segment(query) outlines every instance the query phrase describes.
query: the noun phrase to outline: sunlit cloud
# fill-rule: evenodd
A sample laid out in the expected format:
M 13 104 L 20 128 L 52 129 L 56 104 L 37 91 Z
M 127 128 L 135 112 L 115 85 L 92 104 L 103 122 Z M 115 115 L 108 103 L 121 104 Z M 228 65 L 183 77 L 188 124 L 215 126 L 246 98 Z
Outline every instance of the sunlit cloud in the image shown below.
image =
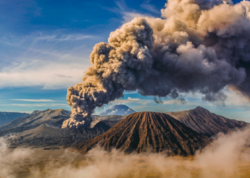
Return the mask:
M 71 41 L 82 40 L 86 39 L 95 38 L 95 36 L 88 35 L 76 34 L 71 34 L 67 35 L 39 35 L 34 38 L 34 41 L 55 41 L 59 42 L 66 41 Z
M 13 37 L 0 36 L 0 43 L 5 44 L 6 50 L 1 52 L 0 57 L 1 57 L 0 68 L 0 88 L 9 87 L 40 86 L 46 89 L 50 89 L 67 88 L 75 83 L 80 81 L 84 71 L 89 64 L 89 55 L 92 49 L 92 48 L 85 45 L 95 38 L 95 36 L 80 34 L 69 34 L 65 35 L 60 33 L 49 35 L 38 33 L 28 36 L 22 37 L 16 39 Z M 15 49 L 15 53 L 8 52 L 14 49 Z M 82 44 L 78 44 L 80 40 Z M 65 41 L 68 44 L 65 46 Z M 6 45 L 9 46 L 7 49 Z
M 41 86 L 46 89 L 66 88 L 81 80 L 82 72 L 87 66 L 75 63 L 65 64 L 57 64 L 52 62 L 48 65 L 44 65 L 41 61 L 37 61 L 32 67 L 28 68 L 26 67 L 30 64 L 24 65 L 22 64 L 16 67 L 8 68 L 4 68 L 2 72 L 0 72 L 0 78 L 1 82 L 0 84 L 0 88 L 9 87 L 32 86 Z
M 14 106 L 25 107 L 46 107 L 44 106 L 50 107 L 59 106 L 57 107 L 67 106 L 67 104 L 53 103 L 49 104 L 10 104 Z
M 116 3 L 117 7 L 111 8 L 103 8 L 108 10 L 110 11 L 121 15 L 123 20 L 122 19 L 122 23 L 128 22 L 132 20 L 133 18 L 138 17 L 154 17 L 150 14 L 137 12 L 136 10 L 132 9 L 129 8 L 126 4 L 124 0 L 118 0 L 120 1 L 116 1 Z M 151 9 L 152 11 L 152 6 Z
M 18 101 L 31 102 L 54 102 L 54 100 L 48 99 L 12 99 L 10 100 Z
M 146 3 L 142 3 L 144 4 L 141 4 L 141 8 L 142 8 L 150 12 L 155 14 L 160 15 L 160 11 L 154 6 L 150 4 Z
M 134 98 L 128 97 L 128 100 L 133 101 L 139 101 L 140 99 L 138 98 Z

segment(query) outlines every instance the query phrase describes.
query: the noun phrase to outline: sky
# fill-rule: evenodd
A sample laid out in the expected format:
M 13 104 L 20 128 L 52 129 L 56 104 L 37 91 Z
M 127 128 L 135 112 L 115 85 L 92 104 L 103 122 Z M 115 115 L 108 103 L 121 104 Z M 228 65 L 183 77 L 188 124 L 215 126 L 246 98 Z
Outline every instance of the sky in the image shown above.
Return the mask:
M 66 98 L 67 88 L 81 81 L 81 78 L 84 72 L 90 64 L 89 59 L 90 54 L 94 45 L 99 42 L 107 42 L 110 32 L 118 28 L 125 22 L 129 21 L 136 16 L 144 16 L 161 17 L 160 10 L 165 6 L 166 0 L 159 0 L 155 1 L 151 0 L 121 0 L 113 1 L 93 0 L 89 1 L 81 0 L 55 0 L 51 1 L 47 0 L 0 0 L 0 111 L 26 112 L 30 113 L 35 110 L 56 109 L 71 109 L 66 102 Z M 206 108 L 212 112 L 234 119 L 242 120 L 250 122 L 250 104 L 248 100 L 242 96 L 229 90 L 225 89 L 228 97 L 224 103 L 210 103 L 202 100 L 201 94 L 195 93 L 182 94 L 186 101 L 184 103 L 180 101 L 162 97 L 161 102 L 155 102 L 155 97 L 143 97 L 136 92 L 125 92 L 124 97 L 116 100 L 111 103 L 95 110 L 97 114 L 115 104 L 125 104 L 133 109 L 137 111 L 151 111 L 166 112 L 192 109 L 198 106 Z

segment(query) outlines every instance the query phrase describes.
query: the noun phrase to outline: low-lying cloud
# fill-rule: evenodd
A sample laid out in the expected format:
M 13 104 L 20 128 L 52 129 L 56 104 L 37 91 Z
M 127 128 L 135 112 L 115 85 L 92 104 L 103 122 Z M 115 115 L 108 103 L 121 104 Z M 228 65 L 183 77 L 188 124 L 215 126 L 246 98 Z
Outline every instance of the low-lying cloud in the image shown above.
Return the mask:
M 27 177 L 38 178 L 44 177 L 49 178 L 78 178 L 82 177 L 101 178 L 117 178 L 154 177 L 159 177 L 180 178 L 185 177 L 189 178 L 196 177 L 208 178 L 235 177 L 246 177 L 250 175 L 249 169 L 250 163 L 250 151 L 249 144 L 250 128 L 248 128 L 243 130 L 230 133 L 226 135 L 220 133 L 214 141 L 201 152 L 197 152 L 196 156 L 187 158 L 183 157 L 167 157 L 161 153 L 157 154 L 150 154 L 152 153 L 126 155 L 116 150 L 109 153 L 99 148 L 95 148 L 85 155 L 67 150 L 61 155 L 60 154 L 56 157 L 52 155 L 57 152 L 51 152 L 50 156 L 44 157 L 41 159 L 36 159 L 37 156 L 41 154 L 41 150 L 33 149 L 21 148 L 9 149 L 4 139 L 0 138 L 0 169 L 1 173 L 0 177 L 9 178 L 19 177 L 21 173 Z M 44 152 L 49 152 L 51 151 L 43 151 Z

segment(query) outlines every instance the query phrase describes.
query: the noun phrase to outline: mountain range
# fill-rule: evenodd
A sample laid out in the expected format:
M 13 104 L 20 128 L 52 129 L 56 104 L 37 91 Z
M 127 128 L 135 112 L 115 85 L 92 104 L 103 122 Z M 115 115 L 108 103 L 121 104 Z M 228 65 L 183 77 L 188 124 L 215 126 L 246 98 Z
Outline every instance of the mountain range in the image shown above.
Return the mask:
M 33 128 L 45 123 L 51 125 L 55 127 L 59 127 L 62 125 L 63 121 L 69 118 L 70 116 L 70 112 L 66 110 L 60 109 L 56 110 L 48 109 L 44 111 L 39 111 L 37 110 L 30 114 L 20 118 L 14 120 L 0 127 L 0 130 L 4 130 L 9 129 L 20 127 L 28 127 Z
M 145 132 L 154 134 L 154 138 L 150 136 L 138 138 L 147 142 L 142 146 L 135 149 L 135 147 L 131 145 L 125 148 L 126 146 L 116 147 L 130 153 L 130 147 L 138 151 L 149 148 L 148 143 L 152 143 L 162 136 L 160 135 L 166 133 L 161 130 L 172 127 L 173 129 L 165 132 L 172 135 L 171 138 L 176 138 L 175 132 L 180 135 L 180 139 L 184 140 L 189 137 L 183 137 L 186 133 L 186 127 L 197 133 L 194 139 L 200 135 L 207 137 L 212 137 L 221 132 L 227 133 L 232 130 L 243 127 L 247 125 L 245 122 L 236 120 L 228 119 L 224 117 L 216 115 L 201 107 L 196 108 L 188 111 L 170 112 L 162 115 L 159 113 L 156 114 L 148 113 L 136 115 L 136 113 L 127 116 L 117 115 L 107 115 L 103 116 L 97 115 L 93 115 L 93 121 L 90 128 L 66 129 L 61 129 L 63 121 L 70 117 L 70 112 L 62 109 L 54 110 L 49 109 L 44 111 L 35 111 L 29 115 L 16 119 L 0 127 L 0 136 L 15 135 L 9 138 L 12 147 L 21 146 L 43 147 L 46 146 L 70 146 L 81 142 L 81 144 L 88 142 L 90 145 L 82 150 L 87 150 L 97 142 L 93 141 L 89 142 L 90 139 L 97 139 L 97 136 L 108 133 L 107 132 L 110 128 L 115 129 L 116 125 L 121 123 L 129 117 L 130 119 L 133 115 L 134 120 L 128 123 L 132 125 L 125 130 L 122 129 L 129 125 L 125 125 L 117 130 L 113 130 L 111 135 L 117 133 L 119 138 L 121 134 L 130 132 L 132 133 L 125 136 L 132 140 L 137 139 L 137 135 L 131 134 L 134 132 Z M 184 155 L 192 154 L 196 148 L 195 144 L 194 147 L 181 151 L 180 147 L 170 147 L 174 150 L 179 150 L 178 152 Z M 161 145 L 165 145 L 165 147 L 161 148 L 153 144 L 152 149 L 158 151 L 167 149 L 167 141 L 162 141 Z M 144 126 L 143 130 L 138 131 L 138 128 L 133 128 L 132 123 L 139 123 Z M 163 120 L 171 124 L 159 126 L 156 127 L 156 123 L 164 123 Z M 103 145 L 117 146 L 107 142 L 103 143 Z M 179 127 L 184 131 L 175 131 Z M 127 139 L 122 139 L 126 144 L 128 143 Z M 181 123 L 183 124 L 181 126 L 175 127 Z M 109 138 L 112 139 L 111 140 L 117 137 L 115 136 Z M 150 115 L 149 119 L 144 119 Z M 173 119 L 178 121 L 171 122 Z M 172 150 L 173 154 L 177 152 Z M 188 143 L 192 143 L 191 139 Z M 181 144 L 183 148 L 185 144 Z
M 23 117 L 29 115 L 28 113 L 24 113 L 12 112 L 0 112 L 0 126 L 1 126 L 10 122 L 18 118 Z
M 184 124 L 188 127 L 201 134 L 210 137 L 215 135 L 219 133 L 220 132 L 226 133 L 237 128 L 241 128 L 247 125 L 247 123 L 245 122 L 232 119 L 229 119 L 222 116 L 217 115 L 208 111 L 207 109 L 201 107 L 197 107 L 194 109 L 185 111 L 173 112 L 169 112 L 167 113 Z
M 10 129 L 11 130 L 22 127 L 34 128 L 41 125 L 42 124 L 46 124 L 51 126 L 60 128 L 61 127 L 63 122 L 70 117 L 71 112 L 63 109 L 51 110 L 53 109 L 46 109 L 48 110 L 41 111 L 37 110 L 30 114 L 24 113 L 22 113 L 0 112 L 0 123 L 2 122 L 6 122 L 5 125 L 0 126 L 0 130 L 6 130 Z M 93 119 L 98 121 L 105 120 L 118 120 L 122 119 L 124 115 L 128 115 L 135 112 L 135 111 L 128 107 L 124 105 L 115 105 L 101 114 L 99 115 L 93 115 Z
M 100 121 L 91 128 L 67 129 L 61 129 L 62 124 L 64 120 L 68 119 L 70 116 L 70 112 L 62 109 L 54 110 L 49 109 L 44 111 L 35 111 L 29 115 L 16 119 L 11 122 L 0 127 L 0 136 L 13 135 L 10 139 L 11 146 L 14 147 L 21 145 L 24 146 L 32 146 L 36 147 L 51 146 L 51 145 L 55 146 L 70 145 L 75 142 L 79 140 L 87 140 L 92 138 L 103 133 L 113 126 L 118 121 L 112 121 L 106 120 Z
M 11 147 L 16 147 L 20 146 L 25 147 L 36 147 L 59 146 L 70 146 L 74 143 L 80 140 L 85 141 L 93 138 L 105 132 L 113 126 L 117 122 L 113 123 L 111 122 L 113 121 L 100 121 L 100 122 L 96 124 L 93 128 L 80 128 L 74 129 L 70 128 L 63 129 L 51 126 L 46 124 L 42 124 L 34 128 L 23 128 L 19 130 L 14 135 L 9 138 L 9 142 L 11 143 Z

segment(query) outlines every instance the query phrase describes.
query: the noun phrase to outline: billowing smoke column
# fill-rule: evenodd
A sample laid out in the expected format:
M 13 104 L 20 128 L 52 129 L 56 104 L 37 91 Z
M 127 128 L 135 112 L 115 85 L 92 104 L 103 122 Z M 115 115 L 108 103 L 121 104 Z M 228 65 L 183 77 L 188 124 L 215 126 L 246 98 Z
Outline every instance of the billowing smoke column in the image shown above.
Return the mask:
M 125 24 L 115 31 L 111 33 L 109 38 L 108 43 L 100 43 L 95 46 L 90 56 L 92 65 L 88 68 L 83 77 L 82 82 L 68 89 L 67 101 L 72 108 L 72 114 L 70 119 L 66 120 L 63 124 L 63 128 L 70 127 L 89 126 L 91 121 L 91 115 L 96 107 L 100 107 L 118 98 L 122 97 L 125 90 L 137 90 L 142 95 L 149 95 L 162 97 L 169 96 L 173 98 L 178 98 L 180 92 L 199 92 L 203 94 L 205 100 L 211 101 L 220 100 L 225 98 L 221 90 L 227 86 L 235 89 L 248 97 L 250 96 L 250 1 L 243 1 L 235 5 L 230 2 L 199 0 L 167 0 L 166 9 L 161 10 L 163 18 L 136 18 Z

